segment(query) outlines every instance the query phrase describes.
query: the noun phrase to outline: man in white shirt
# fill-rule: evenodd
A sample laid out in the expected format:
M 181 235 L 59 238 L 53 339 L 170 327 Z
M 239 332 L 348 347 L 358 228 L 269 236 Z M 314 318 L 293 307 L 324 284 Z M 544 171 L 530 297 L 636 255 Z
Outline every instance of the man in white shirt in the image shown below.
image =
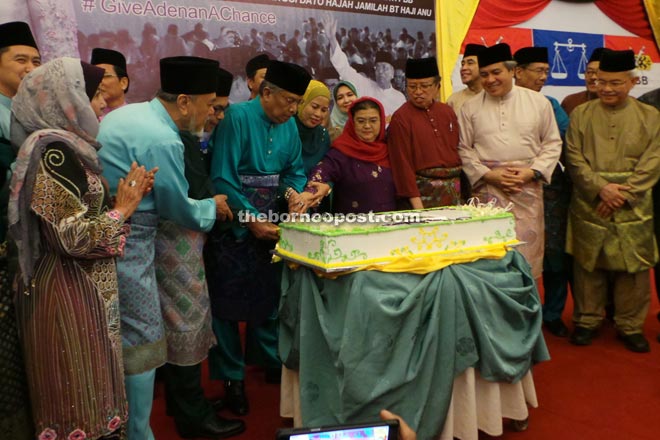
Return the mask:
M 463 169 L 469 180 L 474 194 L 483 204 L 495 199 L 498 206 L 507 207 L 510 203 L 516 220 L 516 237 L 525 243 L 518 248 L 531 265 L 533 278 L 538 279 L 542 273 L 544 248 L 543 183 L 548 183 L 561 153 L 562 143 L 550 102 L 541 94 L 528 89 L 518 87 L 513 84 L 515 62 L 507 44 L 498 44 L 483 50 L 477 57 L 484 90 L 463 105 L 459 116 L 460 138 L 459 151 L 463 164 Z
M 458 114 L 463 103 L 475 96 L 483 89 L 479 72 L 479 66 L 477 56 L 479 52 L 485 48 L 485 46 L 471 43 L 466 45 L 461 64 L 460 74 L 462 83 L 466 85 L 466 88 L 449 96 L 447 103 Z

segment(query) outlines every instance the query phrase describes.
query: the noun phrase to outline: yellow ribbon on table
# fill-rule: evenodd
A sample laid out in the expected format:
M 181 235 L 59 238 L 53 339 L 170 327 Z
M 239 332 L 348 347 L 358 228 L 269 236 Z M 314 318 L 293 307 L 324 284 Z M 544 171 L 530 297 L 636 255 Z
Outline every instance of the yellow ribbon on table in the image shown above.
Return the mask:
M 472 249 L 466 249 L 459 251 L 447 251 L 424 254 L 394 256 L 358 261 L 350 269 L 340 270 L 352 263 L 345 262 L 325 264 L 284 250 L 277 246 L 274 261 L 280 261 L 283 257 L 291 268 L 295 269 L 301 265 L 311 266 L 318 276 L 333 279 L 343 275 L 365 270 L 371 270 L 394 273 L 410 273 L 422 275 L 436 271 L 453 264 L 460 264 L 472 262 L 482 259 L 500 259 L 504 257 L 511 247 L 521 243 L 515 239 L 510 241 L 488 245 Z

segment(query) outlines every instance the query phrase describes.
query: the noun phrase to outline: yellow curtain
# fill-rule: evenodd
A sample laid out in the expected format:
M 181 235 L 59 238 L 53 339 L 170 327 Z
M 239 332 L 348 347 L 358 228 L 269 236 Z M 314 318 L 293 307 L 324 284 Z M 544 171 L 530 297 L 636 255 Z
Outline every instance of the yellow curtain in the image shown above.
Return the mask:
M 467 33 L 478 6 L 480 0 L 436 0 L 435 5 L 436 47 L 440 73 L 442 77 L 442 81 L 440 93 L 441 102 L 445 102 L 448 97 L 452 92 L 452 85 L 451 78 L 452 72 L 460 51 L 461 45 Z M 659 0 L 649 0 L 649 2 L 657 3 Z
M 644 0 L 644 4 L 655 39 L 656 45 L 660 51 L 660 0 Z

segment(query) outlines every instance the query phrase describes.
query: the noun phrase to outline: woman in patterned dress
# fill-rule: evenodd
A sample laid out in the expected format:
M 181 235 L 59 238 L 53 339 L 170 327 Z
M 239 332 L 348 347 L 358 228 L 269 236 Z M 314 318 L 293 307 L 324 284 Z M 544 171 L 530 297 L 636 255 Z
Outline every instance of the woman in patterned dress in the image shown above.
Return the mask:
M 127 414 L 121 351 L 115 258 L 121 256 L 129 227 L 126 222 L 154 181 L 144 169 L 135 165 L 119 186 L 113 209 L 100 175 L 101 167 L 96 153 L 100 146 L 95 139 L 98 130 L 97 110 L 103 107 L 97 90 L 103 75 L 103 70 L 72 58 L 59 58 L 43 65 L 25 77 L 13 101 L 11 134 L 13 144 L 20 147 L 12 179 L 9 206 L 9 230 L 18 247 L 20 270 L 15 302 L 18 328 L 23 347 L 35 429 L 39 440 L 77 440 L 119 437 Z

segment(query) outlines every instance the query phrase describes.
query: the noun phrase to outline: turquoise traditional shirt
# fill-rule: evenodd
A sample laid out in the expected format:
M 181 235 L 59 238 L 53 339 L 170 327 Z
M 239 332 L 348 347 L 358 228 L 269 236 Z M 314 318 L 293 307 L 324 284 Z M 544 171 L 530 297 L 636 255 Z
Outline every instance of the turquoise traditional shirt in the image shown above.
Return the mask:
M 555 117 L 560 133 L 562 140 L 564 139 L 569 126 L 569 117 L 565 110 L 562 108 L 560 103 L 554 98 L 546 95 L 546 97 L 550 102 L 552 106 Z
M 264 112 L 259 97 L 250 101 L 231 105 L 215 131 L 211 140 L 213 151 L 211 175 L 216 191 L 227 195 L 229 204 L 234 211 L 246 211 L 256 215 L 260 212 L 252 205 L 242 191 L 241 176 L 279 175 L 280 188 L 282 192 L 290 186 L 298 192 L 302 192 L 307 180 L 305 175 L 302 157 L 302 146 L 294 118 L 290 118 L 287 122 L 280 124 L 273 123 Z
M 4 138 L 9 140 L 11 107 L 12 99 L 0 93 L 0 138 Z
M 7 211 L 7 206 L 9 194 L 8 183 L 10 180 L 10 167 L 14 160 L 15 156 L 12 148 L 9 142 L 9 135 L 11 108 L 11 99 L 0 93 L 0 245 L 4 242 L 5 238 L 7 225 L 6 221 Z
M 103 146 L 98 152 L 104 168 L 103 174 L 110 186 L 111 193 L 116 193 L 119 178 L 125 177 L 133 161 L 148 168 L 159 167 L 152 192 L 144 197 L 137 211 L 156 211 L 160 217 L 170 220 L 186 228 L 205 232 L 211 230 L 216 218 L 216 205 L 214 199 L 195 200 L 188 197 L 189 186 L 184 173 L 184 146 L 179 135 L 179 130 L 159 100 L 155 98 L 149 102 L 128 105 L 115 110 L 103 118 L 97 139 Z

